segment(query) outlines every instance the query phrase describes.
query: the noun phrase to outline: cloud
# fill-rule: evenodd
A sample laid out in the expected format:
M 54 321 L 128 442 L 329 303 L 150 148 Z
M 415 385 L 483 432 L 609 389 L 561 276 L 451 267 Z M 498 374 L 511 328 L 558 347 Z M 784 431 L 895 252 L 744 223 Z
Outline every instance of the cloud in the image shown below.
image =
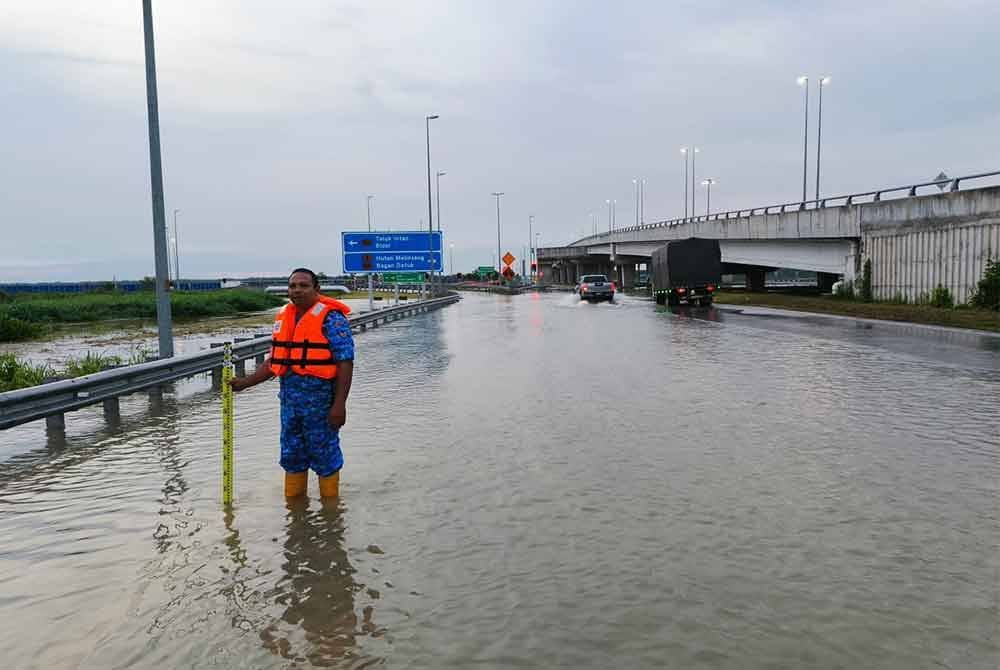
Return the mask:
M 870 3 L 711 2 L 631 3 L 614 7 L 599 2 L 337 2 L 302 0 L 289 4 L 232 0 L 208 3 L 154 2 L 166 209 L 181 208 L 182 252 L 206 254 L 205 271 L 233 255 L 249 258 L 268 248 L 275 267 L 293 266 L 308 253 L 313 264 L 336 272 L 340 230 L 365 226 L 365 195 L 374 193 L 378 224 L 401 230 L 427 224 L 425 114 L 441 114 L 431 125 L 433 168 L 449 170 L 442 182 L 442 210 L 447 240 L 477 259 L 495 245 L 495 207 L 489 192 L 504 190 L 503 243 L 516 251 L 527 242 L 527 217 L 533 215 L 546 243 L 565 243 L 591 228 L 590 211 L 602 212 L 606 197 L 619 200 L 618 221 L 632 221 L 632 177 L 647 177 L 646 219 L 669 218 L 683 212 L 682 145 L 700 145 L 698 175 L 718 178 L 711 201 L 725 209 L 797 198 L 801 186 L 802 92 L 793 81 L 799 73 L 834 75 L 824 98 L 823 185 L 832 192 L 848 192 L 930 176 L 995 169 L 1000 81 L 992 72 L 999 53 L 994 34 L 1000 6 L 986 2 L 938 3 L 905 0 Z M 98 3 L 14 0 L 0 5 L 0 98 L 16 102 L 0 108 L 6 151 L 0 162 L 0 220 L 6 240 L 32 259 L 94 258 L 85 271 L 111 276 L 120 258 L 148 259 L 152 246 L 141 5 L 131 0 L 104 0 Z M 816 135 L 810 130 L 810 174 Z M 0 264 L 0 281 L 14 269 Z

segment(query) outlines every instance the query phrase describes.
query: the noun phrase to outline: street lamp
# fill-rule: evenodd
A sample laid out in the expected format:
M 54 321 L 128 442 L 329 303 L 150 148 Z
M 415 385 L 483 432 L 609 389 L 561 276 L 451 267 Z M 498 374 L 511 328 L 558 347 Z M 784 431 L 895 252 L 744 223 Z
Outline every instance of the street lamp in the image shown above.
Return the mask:
M 536 268 L 536 281 L 538 276 L 538 272 L 540 269 L 540 265 L 538 260 L 538 256 L 539 240 L 541 234 L 539 230 L 534 233 L 535 256 Z
M 639 178 L 633 178 L 632 182 L 634 186 L 634 193 L 635 201 L 634 205 L 635 223 L 636 227 L 638 227 L 640 221 L 639 210 L 640 206 L 639 185 Z
M 367 215 L 368 232 L 372 232 L 372 200 L 374 199 L 374 195 L 366 195 Z
M 429 121 L 438 119 L 440 115 L 429 115 L 425 117 L 426 141 L 427 169 L 428 216 L 429 232 L 429 261 L 432 263 L 433 255 L 433 210 L 431 196 L 431 164 L 429 134 Z M 430 274 L 433 282 L 433 264 L 432 264 Z
M 797 78 L 798 85 L 803 86 L 805 91 L 804 118 L 805 116 L 804 127 L 803 164 L 802 191 L 802 202 L 806 202 L 807 162 L 808 136 L 809 86 L 809 76 L 801 76 Z
M 173 210 L 174 228 L 174 235 L 173 239 L 174 249 L 174 262 L 175 278 L 178 288 L 180 288 L 179 255 L 178 252 L 178 240 L 179 236 L 177 222 L 177 214 L 182 210 L 176 209 Z
M 711 186 L 716 183 L 717 183 L 715 179 L 711 178 L 707 178 L 700 183 L 707 187 L 706 214 L 707 217 L 710 213 L 710 202 Z
M 500 206 L 500 199 L 504 194 L 504 192 L 493 192 L 492 195 L 496 198 L 497 216 L 497 247 L 498 273 L 503 266 L 501 255 L 501 229 Z
M 529 280 L 533 275 L 531 268 L 534 259 L 533 236 L 533 224 L 534 216 L 529 214 L 529 243 L 528 250 L 529 248 L 528 261 L 528 274 Z
M 688 218 L 688 175 L 689 171 L 688 167 L 689 157 L 689 151 L 687 147 L 683 147 L 679 150 L 684 156 L 685 161 L 684 168 L 684 218 Z
M 450 245 L 450 274 L 453 275 L 455 274 L 454 269 L 454 262 L 453 257 L 455 245 L 452 242 Z
M 646 183 L 646 179 L 644 178 L 639 181 L 640 202 L 640 206 L 639 211 L 640 211 L 639 218 L 640 225 L 644 225 L 644 188 Z
M 819 90 L 818 129 L 817 133 L 816 180 L 816 185 L 815 198 L 819 202 L 820 192 L 820 160 L 821 144 L 823 88 L 830 83 L 831 78 L 828 76 L 823 76 L 818 80 Z
M 438 232 L 442 231 L 441 230 L 441 223 L 440 200 L 440 177 L 446 175 L 446 171 L 437 171 L 436 174 L 436 186 L 437 228 Z
M 695 190 L 696 157 L 700 150 L 698 147 L 693 147 L 691 158 L 691 215 L 694 216 L 696 211 L 695 204 L 696 188 Z

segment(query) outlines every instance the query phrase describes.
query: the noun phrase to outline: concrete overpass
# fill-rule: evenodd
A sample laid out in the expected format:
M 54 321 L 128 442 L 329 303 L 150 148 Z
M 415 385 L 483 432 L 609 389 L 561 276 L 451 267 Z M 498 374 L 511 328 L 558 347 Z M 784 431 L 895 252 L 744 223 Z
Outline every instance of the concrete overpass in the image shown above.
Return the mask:
M 725 272 L 745 273 L 751 290 L 763 289 L 765 272 L 781 267 L 818 272 L 822 286 L 829 287 L 838 276 L 855 281 L 867 259 L 872 261 L 873 294 L 880 300 L 901 296 L 913 302 L 940 284 L 948 288 L 959 302 L 965 301 L 982 275 L 987 258 L 1000 258 L 1000 185 L 1000 172 L 991 172 L 935 182 L 928 182 L 803 202 L 789 203 L 632 226 L 583 238 L 563 247 L 538 248 L 538 257 L 544 280 L 556 283 L 574 283 L 580 274 L 601 273 L 615 276 L 626 288 L 634 282 L 634 265 L 648 261 L 653 250 L 671 240 L 693 237 L 719 239 Z M 971 183 L 981 186 L 962 190 L 961 185 Z M 940 192 L 922 195 L 920 189 Z

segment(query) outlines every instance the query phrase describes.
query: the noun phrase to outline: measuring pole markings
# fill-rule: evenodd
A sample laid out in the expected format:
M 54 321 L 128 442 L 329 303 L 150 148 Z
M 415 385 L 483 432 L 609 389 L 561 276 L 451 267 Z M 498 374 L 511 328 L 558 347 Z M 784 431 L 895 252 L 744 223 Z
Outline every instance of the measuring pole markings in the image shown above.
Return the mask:
M 223 492 L 223 505 L 232 505 L 233 488 L 233 391 L 230 385 L 233 375 L 232 345 L 228 342 L 224 344 L 223 355 L 222 382 L 222 423 L 223 451 L 222 458 Z

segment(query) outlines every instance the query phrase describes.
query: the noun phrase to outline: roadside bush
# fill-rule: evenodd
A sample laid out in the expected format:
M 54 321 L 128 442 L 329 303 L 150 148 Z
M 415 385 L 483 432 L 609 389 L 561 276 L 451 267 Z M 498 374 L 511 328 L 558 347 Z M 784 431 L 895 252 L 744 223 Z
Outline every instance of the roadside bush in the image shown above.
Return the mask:
M 859 284 L 859 294 L 862 301 L 867 302 L 873 302 L 872 279 L 872 267 L 871 260 L 868 259 L 864 262 L 862 274 Z
M 41 324 L 28 322 L 17 318 L 11 318 L 0 314 L 0 342 L 12 342 L 33 339 L 41 336 L 47 329 Z
M 836 299 L 847 300 L 855 300 L 855 290 L 853 282 L 849 280 L 838 282 L 835 286 L 834 296 Z
M 897 291 L 888 302 L 891 304 L 902 305 L 908 304 L 908 300 L 902 292 Z
M 950 308 L 954 307 L 954 298 L 948 289 L 939 283 L 931 293 L 928 301 L 930 305 L 940 308 Z
M 72 360 L 67 363 L 66 370 L 67 374 L 72 377 L 78 377 L 99 372 L 105 368 L 121 364 L 121 358 L 117 356 L 99 354 L 101 353 L 88 352 L 84 358 Z
M 48 365 L 34 365 L 19 360 L 12 354 L 0 354 L 0 392 L 4 392 L 37 385 L 42 383 L 45 378 L 53 375 L 54 371 Z
M 1000 258 L 996 259 L 988 259 L 983 278 L 979 282 L 975 291 L 970 301 L 973 306 L 982 309 L 989 309 L 995 311 L 1000 311 Z

